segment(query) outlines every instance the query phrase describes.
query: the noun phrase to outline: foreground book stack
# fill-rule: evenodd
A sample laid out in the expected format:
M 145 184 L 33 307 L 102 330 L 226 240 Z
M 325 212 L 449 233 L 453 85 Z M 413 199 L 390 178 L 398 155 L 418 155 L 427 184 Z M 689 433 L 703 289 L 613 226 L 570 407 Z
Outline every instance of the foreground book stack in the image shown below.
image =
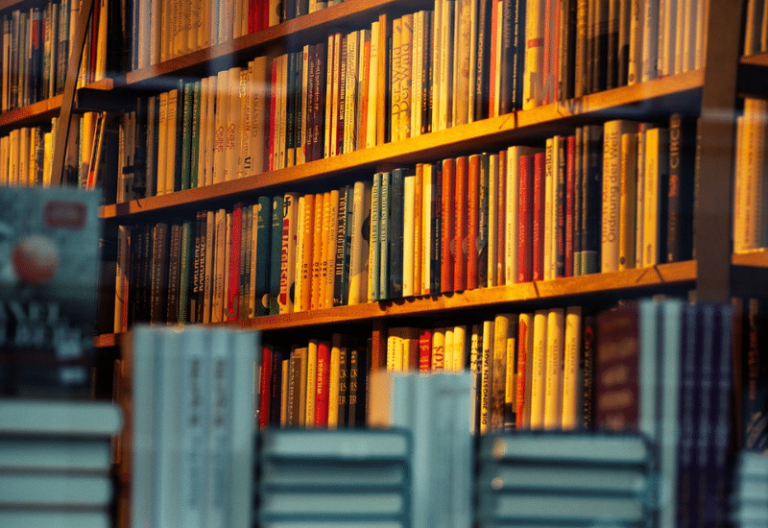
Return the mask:
M 111 526 L 111 507 L 114 489 L 110 474 L 112 436 L 120 431 L 122 424 L 121 410 L 116 406 L 106 403 L 82 401 L 51 401 L 20 399 L 0 399 L 0 526 L 7 528 L 33 528 L 43 526 L 55 526 L 63 528 L 107 528 Z
M 480 439 L 478 495 L 478 526 L 482 528 L 527 525 L 589 526 L 593 525 L 628 526 L 650 526 L 653 512 L 652 447 L 644 437 L 637 435 L 611 435 L 568 433 L 519 433 L 486 435 Z
M 125 404 L 132 412 L 132 425 L 126 436 L 129 443 L 131 524 L 134 528 L 165 528 L 169 526 L 247 528 L 251 526 L 255 433 L 255 389 L 254 382 L 260 350 L 260 334 L 227 328 L 179 327 L 154 328 L 139 326 L 130 335 L 125 352 L 130 369 L 127 384 L 132 392 Z
M 353 526 L 360 528 L 410 528 L 412 475 L 411 466 L 412 448 L 410 432 L 402 429 L 363 430 L 357 429 L 313 431 L 302 429 L 271 429 L 263 431 L 259 452 L 259 472 L 258 506 L 259 526 L 266 528 Z
M 731 514 L 731 521 L 736 528 L 754 528 L 768 526 L 768 486 L 768 456 L 763 452 L 751 450 L 742 450 L 738 452 L 734 475 L 734 488 L 732 493 Z
M 401 427 L 409 429 L 413 433 L 412 501 L 414 505 L 411 527 L 416 528 L 440 527 L 453 528 L 470 528 L 473 519 L 472 484 L 474 472 L 474 449 L 470 426 L 472 422 L 471 409 L 472 373 L 466 372 L 436 373 L 432 374 L 398 373 L 380 370 L 372 372 L 369 380 L 368 427 Z

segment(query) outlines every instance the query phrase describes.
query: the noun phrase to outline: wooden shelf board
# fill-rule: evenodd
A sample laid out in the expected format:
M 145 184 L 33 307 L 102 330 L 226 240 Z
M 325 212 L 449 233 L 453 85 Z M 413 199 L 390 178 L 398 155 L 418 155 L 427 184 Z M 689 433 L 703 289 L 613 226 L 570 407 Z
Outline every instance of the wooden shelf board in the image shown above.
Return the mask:
M 734 266 L 755 267 L 761 267 L 768 268 L 768 248 L 762 248 L 743 253 L 734 254 L 732 257 L 732 263 Z
M 703 78 L 702 72 L 698 70 L 683 74 L 611 90 L 583 97 L 577 102 L 552 104 L 459 126 L 390 143 L 251 177 L 134 201 L 103 206 L 100 212 L 103 219 L 120 218 L 156 212 L 167 209 L 198 206 L 203 202 L 215 199 L 224 200 L 255 192 L 301 185 L 345 172 L 357 171 L 374 173 L 383 164 L 410 164 L 435 161 L 444 158 L 447 152 L 457 155 L 483 151 L 494 146 L 501 148 L 526 137 L 538 128 L 542 138 L 560 126 L 567 132 L 577 118 L 599 114 L 641 104 L 646 105 L 666 97 L 689 98 L 690 92 L 700 88 Z
M 58 115 L 62 105 L 63 95 L 59 95 L 10 111 L 0 114 L 0 128 L 6 128 L 38 124 Z M 114 83 L 112 79 L 104 79 L 104 80 L 89 84 L 86 88 L 97 90 L 110 90 L 114 87 Z
M 759 66 L 768 66 L 768 53 L 759 53 L 749 56 L 745 56 L 740 59 L 741 64 Z
M 339 307 L 328 309 L 249 319 L 240 323 L 244 326 L 267 331 L 328 324 L 339 324 L 368 321 L 382 317 L 398 317 L 420 315 L 431 313 L 443 314 L 447 311 L 491 307 L 496 305 L 575 297 L 593 294 L 616 293 L 671 284 L 694 283 L 696 276 L 696 261 L 687 261 L 640 269 L 518 284 L 507 286 L 470 290 L 443 295 L 410 298 L 398 300 Z
M 488 308 L 496 306 L 548 300 L 556 301 L 572 296 L 577 303 L 579 297 L 606 293 L 611 294 L 657 288 L 666 285 L 681 286 L 696 281 L 696 261 L 686 261 L 645 268 L 518 284 L 507 286 L 469 290 L 442 295 L 415 297 L 393 301 L 385 301 L 288 314 L 261 317 L 231 322 L 226 324 L 265 331 L 284 330 L 333 324 L 343 324 L 369 322 L 379 318 L 416 316 L 430 314 L 444 315 L 446 312 Z M 110 347 L 119 342 L 120 335 L 104 334 L 95 337 L 95 347 Z

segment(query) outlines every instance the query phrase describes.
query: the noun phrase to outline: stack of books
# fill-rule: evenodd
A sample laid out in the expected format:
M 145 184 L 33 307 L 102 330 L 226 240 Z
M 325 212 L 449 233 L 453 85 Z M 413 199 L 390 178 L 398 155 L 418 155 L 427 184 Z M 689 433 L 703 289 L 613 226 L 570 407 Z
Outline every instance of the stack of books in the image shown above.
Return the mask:
M 478 461 L 478 528 L 529 525 L 593 526 L 598 524 L 625 527 L 644 527 L 652 524 L 655 501 L 652 483 L 652 447 L 643 436 L 575 433 L 537 433 L 493 434 L 481 437 Z
M 258 519 L 260 528 L 324 528 L 328 527 L 383 528 L 409 528 L 411 513 L 411 476 L 410 463 L 412 455 L 411 435 L 406 429 L 367 429 L 310 430 L 309 429 L 268 429 L 261 435 L 259 453 Z
M 113 497 L 113 481 L 110 475 L 112 436 L 118 433 L 122 424 L 121 410 L 115 405 L 101 402 L 0 399 L 0 525 L 4 528 L 29 528 L 45 526 L 88 528 L 107 528 L 112 525 L 110 509 Z
M 748 450 L 741 450 L 738 454 L 738 459 L 734 473 L 734 483 L 731 506 L 731 520 L 735 528 L 764 528 L 768 526 L 768 456 L 763 452 Z

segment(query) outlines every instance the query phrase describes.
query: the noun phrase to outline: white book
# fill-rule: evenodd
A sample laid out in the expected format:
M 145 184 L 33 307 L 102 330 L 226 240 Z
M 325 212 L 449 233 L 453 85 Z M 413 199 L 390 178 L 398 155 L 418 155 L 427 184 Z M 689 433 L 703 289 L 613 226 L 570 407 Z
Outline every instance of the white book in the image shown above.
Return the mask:
M 581 355 L 582 311 L 581 306 L 569 306 L 565 312 L 564 355 L 564 363 L 562 386 L 562 409 L 561 426 L 562 430 L 574 430 L 579 428 L 582 405 L 581 394 L 582 396 L 583 371 L 580 365 Z
M 467 348 L 468 344 L 467 335 L 467 326 L 460 325 L 453 328 L 453 346 L 452 361 L 453 365 L 452 370 L 455 372 L 461 372 L 465 370 L 466 366 Z
M 152 474 L 156 487 L 153 497 L 153 526 L 176 526 L 180 520 L 179 488 L 178 484 L 181 468 L 180 444 L 181 436 L 181 371 L 179 367 L 181 356 L 181 334 L 171 329 L 157 332 L 156 338 L 158 347 L 155 361 L 157 389 L 154 404 L 158 407 L 153 415 L 153 431 L 152 438 L 156 446 L 156 457 L 153 462 L 153 470 Z
M 507 349 L 510 344 L 510 338 L 513 344 L 516 336 L 510 335 L 510 326 L 513 320 L 513 314 L 504 313 L 495 315 L 494 325 L 491 376 L 491 385 L 490 389 L 491 399 L 490 407 L 491 411 L 491 418 L 490 431 L 504 431 L 507 379 L 508 368 L 507 361 Z
M 185 329 L 180 338 L 181 343 L 179 368 L 180 372 L 180 415 L 181 423 L 179 448 L 180 452 L 180 472 L 178 482 L 180 509 L 180 525 L 191 528 L 203 528 L 205 521 L 204 507 L 205 503 L 207 468 L 207 435 L 209 427 L 208 398 L 201 397 L 211 389 L 210 378 L 210 369 L 206 368 L 207 354 L 210 349 L 210 332 L 201 326 L 193 326 Z
M 677 6 L 678 0 L 662 0 L 659 5 L 664 10 L 660 12 L 661 20 L 660 26 L 659 47 L 661 68 L 660 69 L 660 75 L 671 75 L 676 73 L 676 33 L 678 28 L 677 19 Z
M 621 140 L 620 188 L 619 239 L 619 261 L 618 266 L 619 270 L 635 268 L 635 258 L 637 221 L 637 196 L 638 132 L 622 133 Z
M 443 355 L 443 370 L 447 372 L 453 372 L 453 366 L 454 357 L 453 359 L 454 347 L 454 327 L 444 327 L 442 330 L 444 334 Z
M 365 302 L 367 291 L 369 264 L 367 257 L 369 250 L 367 246 L 369 242 L 368 235 L 365 230 L 369 228 L 369 220 L 371 208 L 371 181 L 359 181 L 354 184 L 351 244 L 350 255 L 349 290 L 348 305 Z
M 637 131 L 637 123 L 629 120 L 613 120 L 605 123 L 604 129 L 602 203 L 601 272 L 617 271 L 619 267 L 620 206 L 621 184 L 621 135 Z
M 438 327 L 433 330 L 432 337 L 431 362 L 430 369 L 433 371 L 440 371 L 445 370 L 445 351 L 446 327 Z
M 534 0 L 526 5 L 525 41 L 532 44 L 527 46 L 525 61 L 525 70 L 523 84 L 523 109 L 530 109 L 542 104 L 544 96 L 544 38 L 545 16 L 545 0 Z
M 660 217 L 662 209 L 661 201 L 665 198 L 662 194 L 664 180 L 668 178 L 668 128 L 655 128 L 646 131 L 645 180 L 645 186 L 643 242 L 643 266 L 652 266 L 661 262 L 662 255 L 660 249 L 662 238 L 665 234 L 661 229 L 663 222 Z
M 416 179 L 415 175 L 409 175 L 404 177 L 404 193 L 403 197 L 404 201 L 403 213 L 403 246 L 402 250 L 403 258 L 403 297 L 413 296 L 415 291 L 414 278 L 414 260 L 416 253 L 416 249 L 414 245 L 415 237 L 415 189 Z
M 123 424 L 120 408 L 110 403 L 70 401 L 66 400 L 57 401 L 16 399 L 2 399 L 0 403 L 0 434 L 11 436 L 25 435 L 30 436 L 66 436 L 70 435 L 80 437 L 108 437 L 119 432 Z
M 679 19 L 685 21 L 681 38 L 683 48 L 681 70 L 682 72 L 694 70 L 696 65 L 696 46 L 697 34 L 700 30 L 697 25 L 698 21 L 698 10 L 702 8 L 701 4 L 707 0 L 680 0 L 678 4 L 679 9 L 678 14 Z M 681 18 L 680 11 L 681 5 L 683 10 Z
M 324 157 L 329 157 L 334 154 L 332 137 L 335 137 L 334 118 L 334 107 L 336 103 L 337 95 L 337 91 L 334 96 L 335 77 L 336 49 L 336 37 L 337 33 L 328 36 L 327 43 L 326 85 L 325 88 L 326 99 L 325 112 L 325 120 L 324 124 L 325 128 L 324 141 Z
M 229 526 L 231 509 L 230 502 L 234 486 L 233 478 L 233 454 L 231 448 L 232 436 L 235 432 L 233 426 L 234 390 L 233 386 L 234 374 L 234 352 L 229 329 L 220 327 L 211 329 L 210 338 L 210 348 L 208 352 L 206 366 L 210 374 L 210 388 L 205 395 L 208 400 L 206 404 L 209 412 L 208 421 L 206 472 L 206 502 L 204 507 L 206 528 L 225 528 Z M 170 526 L 165 523 L 157 526 Z
M 565 325 L 564 308 L 553 308 L 548 311 L 547 318 L 547 325 L 545 375 L 545 401 L 544 428 L 548 430 L 559 430 L 561 426 L 563 400 L 562 395 L 564 356 L 564 333 Z
M 555 136 L 546 139 L 545 164 L 545 192 L 544 233 L 544 247 L 543 258 L 544 280 L 551 280 L 556 278 L 556 268 L 557 242 L 555 234 L 557 222 L 557 174 L 559 163 L 559 146 L 560 136 Z
M 221 124 L 223 124 L 223 163 L 220 181 L 230 181 L 237 178 L 238 167 L 237 158 L 237 132 L 238 124 L 241 120 L 240 111 L 240 74 L 242 70 L 240 67 L 232 67 L 224 73 L 226 79 L 224 87 L 219 84 L 219 89 L 224 90 L 220 99 L 223 103 L 223 107 L 217 107 L 217 111 L 222 110 Z M 218 168 L 214 168 L 216 174 L 218 175 Z
M 32 473 L 24 472 L 18 473 L 9 472 L 0 474 L 0 508 L 23 508 L 27 509 L 48 508 L 105 508 L 109 505 L 113 495 L 113 489 L 112 482 L 106 474 L 99 475 L 56 473 Z
M 252 515 L 254 510 L 252 506 L 254 477 L 253 470 L 255 453 L 254 449 L 254 436 L 256 432 L 256 422 L 254 418 L 258 401 L 257 385 L 255 381 L 261 356 L 261 348 L 260 333 L 253 331 L 235 331 L 229 329 L 225 331 L 231 335 L 230 339 L 233 357 L 233 376 L 231 386 L 232 410 L 232 427 L 230 448 L 232 459 L 231 479 L 230 518 L 227 528 L 248 528 L 252 526 Z
M 247 67 L 242 70 L 240 76 L 240 98 L 239 114 L 241 117 L 237 121 L 236 141 L 237 159 L 236 163 L 237 167 L 236 178 L 243 178 L 253 172 L 253 158 L 251 150 L 252 141 L 251 140 L 252 134 L 251 130 L 256 125 L 253 121 L 253 111 L 252 107 L 255 102 L 254 92 L 255 88 L 253 80 L 255 73 L 253 70 L 254 66 L 254 61 L 249 61 Z
M 659 44 L 659 6 L 660 0 L 643 0 L 643 12 L 642 60 L 641 81 L 644 82 L 654 79 L 658 77 L 658 58 L 660 53 Z
M 346 78 L 341 81 L 346 83 L 344 106 L 344 138 L 343 153 L 353 152 L 356 146 L 357 126 L 357 96 L 359 49 L 359 31 L 352 31 L 346 37 Z
M 545 409 L 546 372 L 547 352 L 547 334 L 548 310 L 538 310 L 534 313 L 533 322 L 533 342 L 532 353 L 528 360 L 528 364 L 531 369 L 531 406 L 530 427 L 531 431 L 544 429 Z
M 635 240 L 635 268 L 643 267 L 643 251 L 645 195 L 645 177 L 646 131 L 653 126 L 648 123 L 642 123 L 638 126 L 637 141 L 637 174 L 635 216 L 636 227 Z
M 106 474 L 110 468 L 112 451 L 111 446 L 111 437 L 106 436 L 102 438 L 61 438 L 27 437 L 22 436 L 17 438 L 11 437 L 0 438 L 0 474 L 11 471 L 55 472 L 102 473 Z
M 479 430 L 480 434 L 486 434 L 492 431 L 491 425 L 492 417 L 492 396 L 493 362 L 494 338 L 495 334 L 494 321 L 483 321 L 482 330 L 482 349 L 481 357 L 479 361 L 481 370 L 480 377 L 480 386 L 481 392 L 480 399 L 479 422 Z
M 22 509 L 5 509 L 0 511 L 0 525 L 11 528 L 38 528 L 42 526 L 69 528 L 108 528 L 112 526 L 111 516 L 106 509 L 102 510 L 82 510 L 38 509 L 34 510 Z
M 378 61 L 379 53 L 380 25 L 378 21 L 374 21 L 371 25 L 371 34 L 370 67 L 369 76 L 370 80 L 368 88 L 368 108 L 367 119 L 366 138 L 361 138 L 361 142 L 365 140 L 366 149 L 376 145 L 378 94 L 379 60 Z

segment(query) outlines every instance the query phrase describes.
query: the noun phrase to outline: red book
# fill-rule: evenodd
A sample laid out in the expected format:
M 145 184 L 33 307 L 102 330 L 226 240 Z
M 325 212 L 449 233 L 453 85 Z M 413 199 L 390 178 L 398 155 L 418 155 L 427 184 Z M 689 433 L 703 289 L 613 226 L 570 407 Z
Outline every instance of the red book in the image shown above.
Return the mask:
M 597 315 L 597 343 L 595 387 L 596 391 L 595 424 L 599 429 L 619 431 L 637 430 L 639 423 L 639 406 L 638 365 L 639 343 L 638 335 L 639 329 L 639 310 L 637 305 L 627 305 L 620 308 L 601 312 Z
M 423 329 L 419 335 L 419 372 L 425 373 L 429 373 L 431 369 L 432 334 L 432 330 L 428 329 Z
M 270 400 L 271 388 L 270 386 L 272 374 L 272 352 L 271 345 L 267 344 L 262 344 L 262 359 L 259 404 L 259 426 L 263 429 L 269 425 L 270 421 Z
M 440 284 L 441 292 L 445 293 L 454 291 L 454 260 L 453 251 L 455 227 L 454 214 L 455 174 L 455 161 L 452 157 L 443 161 L 441 197 L 441 233 Z
M 534 154 L 533 187 L 532 244 L 532 280 L 543 280 L 544 276 L 544 244 L 545 206 L 545 154 L 542 152 Z
M 259 4 L 258 0 L 248 0 L 248 34 L 253 33 L 260 30 L 261 20 L 263 13 L 260 5 Z
M 478 246 L 479 224 L 479 192 L 480 186 L 481 156 L 476 154 L 469 157 L 468 164 L 467 189 L 465 195 L 468 210 L 463 224 L 467 225 L 466 248 L 466 289 L 474 289 L 478 288 L 479 275 L 479 250 Z M 459 213 L 457 209 L 457 221 L 459 221 Z M 457 200 L 460 193 L 457 188 Z
M 317 354 L 315 408 L 315 428 L 327 428 L 328 422 L 329 397 L 330 379 L 330 342 L 322 340 L 318 342 Z
M 518 282 L 529 282 L 533 280 L 532 260 L 533 220 L 533 189 L 534 155 L 526 155 L 519 158 L 519 171 L 518 214 L 519 218 L 518 235 Z
M 566 158 L 566 162 L 565 225 L 565 277 L 573 276 L 574 272 L 574 239 L 575 203 L 575 135 L 567 136 Z
M 242 222 L 243 204 L 237 204 L 234 208 L 232 216 L 232 225 L 231 240 L 230 259 L 228 265 L 229 277 L 228 290 L 226 293 L 226 316 L 227 320 L 237 320 L 239 317 L 240 274 L 240 267 L 242 232 Z
M 269 157 L 268 164 L 268 168 L 270 172 L 275 170 L 275 151 L 276 143 L 275 139 L 276 129 L 276 121 L 277 99 L 274 92 L 277 84 L 277 73 L 279 65 L 278 59 L 272 59 L 271 82 L 270 86 L 272 91 L 270 99 L 269 139 L 268 152 Z
M 454 290 L 459 291 L 467 289 L 468 232 L 468 196 L 471 192 L 468 188 L 468 160 L 467 156 L 456 157 L 455 168 L 454 220 L 455 226 L 453 247 L 454 265 Z M 477 196 L 477 190 L 474 191 L 475 197 Z

